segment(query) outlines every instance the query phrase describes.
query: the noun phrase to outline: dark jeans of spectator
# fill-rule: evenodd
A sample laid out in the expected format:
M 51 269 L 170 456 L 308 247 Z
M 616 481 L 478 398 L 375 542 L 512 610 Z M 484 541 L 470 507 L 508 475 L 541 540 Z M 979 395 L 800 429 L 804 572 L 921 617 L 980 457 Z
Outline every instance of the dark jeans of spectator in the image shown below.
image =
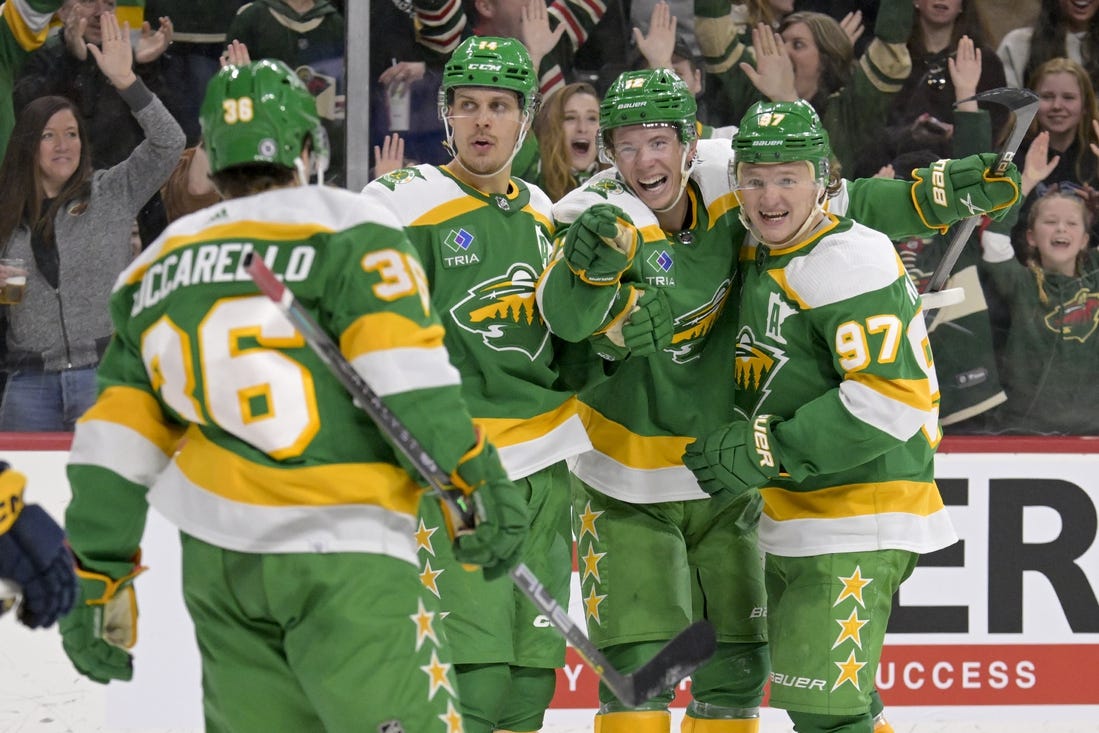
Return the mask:
M 75 423 L 94 402 L 96 397 L 96 367 L 86 367 L 58 372 L 43 372 L 35 370 L 16 371 L 9 374 L 0 409 L 0 432 L 61 432 L 74 430 Z

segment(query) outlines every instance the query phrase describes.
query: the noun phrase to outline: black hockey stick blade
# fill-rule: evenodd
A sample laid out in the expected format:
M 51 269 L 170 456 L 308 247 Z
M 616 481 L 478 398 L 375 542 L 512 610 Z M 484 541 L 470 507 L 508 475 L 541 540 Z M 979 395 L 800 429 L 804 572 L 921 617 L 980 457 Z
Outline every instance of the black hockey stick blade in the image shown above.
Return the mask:
M 244 267 L 263 294 L 267 296 L 302 334 L 306 342 L 351 395 L 356 405 L 370 416 L 380 429 L 422 475 L 449 513 L 456 533 L 474 527 L 475 515 L 467 497 L 451 486 L 447 475 L 344 357 L 336 344 L 295 297 L 290 289 L 280 282 L 260 258 L 250 251 L 244 258 Z M 558 631 L 578 652 L 612 692 L 628 705 L 637 706 L 689 674 L 711 656 L 716 645 L 713 629 L 705 622 L 696 623 L 664 646 L 652 660 L 632 674 L 625 675 L 614 668 L 606 657 L 572 620 L 528 567 L 520 562 L 510 572 L 511 579 Z
M 985 91 L 961 102 L 973 100 L 996 103 L 1014 112 L 1014 123 L 1011 132 L 990 169 L 990 176 L 1001 177 L 1011 162 L 1037 111 L 1039 103 L 1038 96 L 1029 90 L 1006 87 Z M 936 292 L 943 289 L 966 244 L 980 219 L 978 215 L 968 217 L 955 225 L 951 231 L 951 237 L 946 251 L 930 277 L 925 292 Z
M 635 707 L 677 684 L 696 670 L 712 656 L 716 649 L 716 636 L 713 626 L 705 620 L 694 623 L 682 631 L 657 652 L 650 661 L 625 677 L 632 690 L 632 700 L 627 700 L 619 696 L 626 703 Z

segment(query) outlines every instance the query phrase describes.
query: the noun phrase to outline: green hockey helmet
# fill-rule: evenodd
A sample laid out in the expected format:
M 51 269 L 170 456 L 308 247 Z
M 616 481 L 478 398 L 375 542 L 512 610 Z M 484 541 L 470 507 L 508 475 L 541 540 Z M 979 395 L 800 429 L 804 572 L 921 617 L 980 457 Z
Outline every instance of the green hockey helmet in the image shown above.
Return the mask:
M 735 154 L 731 172 L 735 184 L 736 168 L 740 163 L 776 163 L 806 161 L 811 165 L 817 180 L 826 183 L 829 177 L 831 152 L 828 134 L 812 106 L 803 100 L 791 102 L 759 102 L 753 105 L 744 116 L 732 143 Z
M 606 93 L 600 105 L 600 144 L 607 150 L 613 150 L 613 142 L 609 135 L 610 130 L 620 127 L 643 124 L 669 124 L 677 129 L 680 140 L 685 146 L 697 138 L 696 121 L 697 104 L 693 95 L 679 76 L 670 70 L 661 68 L 625 72 L 618 76 Z
M 311 157 L 318 171 L 327 168 L 329 149 L 327 136 L 318 116 L 314 99 L 300 78 L 282 61 L 265 59 L 245 65 L 224 67 L 209 81 L 200 111 L 200 120 L 211 172 L 216 173 L 229 167 L 252 164 L 269 164 L 294 169 L 306 139 L 312 139 Z
M 448 102 L 452 99 L 452 90 L 458 87 L 473 86 L 496 88 L 510 90 L 518 93 L 520 106 L 527 114 L 532 114 L 538 102 L 538 80 L 529 53 L 524 45 L 516 39 L 484 36 L 474 36 L 467 39 L 457 47 L 445 65 L 439 97 L 440 116 L 445 119 Z

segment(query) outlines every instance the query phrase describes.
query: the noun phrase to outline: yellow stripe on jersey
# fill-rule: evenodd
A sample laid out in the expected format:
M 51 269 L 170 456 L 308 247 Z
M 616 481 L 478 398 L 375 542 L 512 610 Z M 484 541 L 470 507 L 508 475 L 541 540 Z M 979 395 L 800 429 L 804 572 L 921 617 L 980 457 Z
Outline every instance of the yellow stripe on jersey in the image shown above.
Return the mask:
M 874 392 L 894 401 L 900 402 L 913 408 L 925 412 L 930 412 L 933 406 L 933 396 L 930 391 L 930 385 L 928 379 L 894 379 L 875 374 L 860 371 L 846 374 L 846 379 L 862 384 Z
M 798 293 L 792 288 L 788 282 L 785 270 L 781 269 L 768 270 L 768 274 L 784 292 L 788 300 L 797 304 L 799 310 L 810 310 L 811 306 L 799 297 Z M 760 247 L 765 245 L 756 245 Z
M 528 203 L 522 210 L 531 216 L 544 227 L 549 232 L 551 237 L 552 237 L 554 230 L 553 222 L 541 212 L 536 209 Z
M 759 489 L 765 502 L 764 513 L 776 522 L 802 519 L 839 518 L 894 513 L 906 513 L 927 517 L 945 508 L 933 482 L 903 481 L 892 481 L 869 484 L 852 484 L 811 491 L 793 491 L 772 487 Z
M 24 0 L 7 0 L 0 9 L 14 38 L 21 48 L 26 51 L 32 51 L 41 46 L 47 38 L 49 23 L 52 13 L 38 13 Z
M 474 417 L 474 424 L 484 429 L 488 439 L 498 447 L 520 444 L 540 438 L 564 423 L 574 415 L 578 414 L 580 403 L 572 396 L 553 410 L 528 418 L 488 418 Z
M 293 223 L 246 220 L 214 225 L 190 234 L 169 237 L 162 242 L 155 256 L 147 259 L 142 266 L 136 267 L 129 271 L 126 285 L 133 285 L 141 280 L 148 268 L 173 251 L 195 244 L 211 243 L 221 240 L 238 240 L 242 242 L 265 241 L 269 242 L 288 241 L 304 241 L 317 234 L 334 232 L 333 228 L 315 223 Z
M 176 464 L 189 480 L 211 493 L 236 502 L 264 506 L 326 506 L 346 504 L 369 504 L 407 515 L 415 514 L 422 489 L 398 466 L 382 462 L 329 464 L 297 468 L 261 466 L 217 445 L 205 437 L 195 425 L 187 431 L 187 441 L 176 459 Z
M 739 202 L 735 194 L 731 192 L 730 193 L 720 196 L 710 203 L 707 209 L 709 217 L 709 228 L 713 228 L 727 212 L 739 208 Z
M 668 238 L 666 233 L 656 224 L 652 224 L 638 228 L 644 242 L 652 242 L 665 240 Z
M 476 210 L 487 207 L 487 202 L 468 196 L 462 196 L 451 200 L 422 214 L 410 222 L 408 226 L 431 226 L 450 221 L 458 217 Z
M 118 424 L 136 431 L 151 443 L 160 448 L 166 456 L 172 454 L 183 435 L 183 428 L 170 425 L 167 421 L 159 403 L 152 394 L 136 388 L 125 386 L 110 386 L 103 391 L 90 409 L 77 421 L 81 423 L 96 420 L 100 420 Z
M 590 407 L 581 403 L 580 408 L 590 438 L 595 449 L 621 463 L 634 468 L 650 470 L 682 465 L 682 456 L 687 445 L 694 438 L 673 436 L 644 436 L 634 433 L 621 424 L 609 419 Z
M 437 348 L 443 344 L 444 328 L 438 324 L 423 327 L 409 318 L 400 314 L 389 312 L 380 312 L 363 315 L 355 321 L 340 335 L 340 348 L 350 361 L 364 354 L 375 351 L 394 348 Z

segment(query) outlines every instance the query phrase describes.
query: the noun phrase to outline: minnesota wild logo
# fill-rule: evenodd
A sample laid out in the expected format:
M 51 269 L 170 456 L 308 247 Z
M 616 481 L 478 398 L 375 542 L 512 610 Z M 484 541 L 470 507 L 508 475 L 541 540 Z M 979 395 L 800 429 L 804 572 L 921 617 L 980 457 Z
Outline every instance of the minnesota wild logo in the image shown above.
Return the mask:
M 699 357 L 699 348 L 720 314 L 730 289 L 730 279 L 721 282 L 712 297 L 705 303 L 675 319 L 674 326 L 675 330 L 672 339 L 672 345 L 667 349 L 673 356 L 673 361 L 677 363 L 685 363 Z
M 756 406 L 770 393 L 770 384 L 788 359 L 783 351 L 758 342 L 751 328 L 745 325 L 738 334 L 734 363 L 734 380 L 738 389 L 756 395 Z M 749 414 L 753 414 L 755 410 L 754 404 L 751 409 L 745 410 Z
M 396 186 L 410 183 L 416 179 L 426 180 L 419 170 L 410 167 L 408 168 L 402 168 L 388 173 L 377 179 L 381 184 L 385 186 L 390 190 L 395 190 Z
M 1045 317 L 1045 323 L 1050 330 L 1060 334 L 1063 339 L 1084 342 L 1094 333 L 1099 323 L 1099 293 L 1091 292 L 1086 288 L 1081 288 L 1071 300 L 1063 303 Z
M 615 178 L 607 177 L 592 182 L 588 184 L 587 189 L 608 199 L 611 195 L 625 194 L 625 189 Z
M 486 280 L 468 289 L 466 297 L 451 308 L 450 313 L 455 324 L 461 329 L 480 335 L 484 344 L 495 351 L 519 351 L 534 361 L 546 346 L 549 339 L 549 332 L 536 308 L 535 293 L 538 271 L 525 263 L 514 263 L 506 274 Z

